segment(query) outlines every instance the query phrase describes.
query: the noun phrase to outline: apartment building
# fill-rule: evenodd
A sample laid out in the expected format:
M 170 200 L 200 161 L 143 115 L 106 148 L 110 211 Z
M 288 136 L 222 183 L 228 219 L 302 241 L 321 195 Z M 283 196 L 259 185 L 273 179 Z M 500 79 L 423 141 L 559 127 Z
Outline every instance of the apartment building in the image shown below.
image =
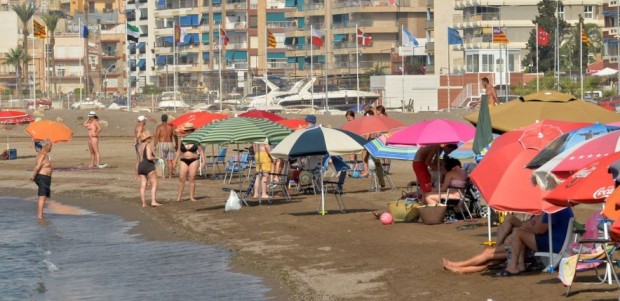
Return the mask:
M 387 67 L 386 74 L 401 74 L 402 57 L 399 56 L 399 48 L 402 44 L 401 36 L 402 28 L 409 30 L 417 39 L 419 47 L 413 49 L 413 55 L 405 57 L 405 65 L 419 65 L 428 63 L 426 44 L 427 5 L 426 0 L 373 0 L 346 1 L 342 0 L 325 1 L 321 0 L 288 0 L 285 5 L 293 9 L 285 14 L 287 19 L 295 23 L 294 29 L 286 32 L 287 61 L 295 66 L 289 72 L 290 77 L 309 76 L 312 68 L 313 75 L 320 78 L 325 76 L 329 77 L 344 78 L 354 76 L 359 64 L 359 72 L 363 73 L 373 69 Z M 314 46 L 309 42 L 311 38 L 310 28 L 323 36 L 323 46 Z M 368 38 L 360 44 L 356 28 Z M 406 73 L 414 73 L 409 69 Z
M 452 19 L 453 27 L 459 30 L 463 39 L 463 45 L 451 45 L 452 51 L 461 51 L 464 58 L 454 60 L 452 66 L 452 73 L 467 73 L 490 72 L 495 74 L 495 84 L 510 84 L 510 77 L 506 73 L 523 71 L 522 60 L 529 50 L 525 47 L 531 31 L 535 29 L 532 19 L 538 14 L 537 4 L 540 0 L 521 0 L 517 1 L 491 0 L 454 0 L 454 7 L 457 11 Z M 559 16 L 571 24 L 578 24 L 579 15 L 583 16 L 585 23 L 593 23 L 603 27 L 603 6 L 601 0 L 565 0 L 560 3 L 559 10 Z M 504 44 L 493 43 L 493 27 L 502 27 L 509 41 L 508 45 Z
M 603 39 L 604 55 L 603 57 L 604 65 L 611 68 L 618 69 L 620 50 L 619 46 L 620 34 L 619 28 L 620 6 L 620 1 L 616 0 L 606 0 L 603 9 L 604 22 L 603 33 Z
M 196 92 L 219 91 L 220 75 L 222 79 L 224 95 L 234 92 L 241 94 L 250 93 L 252 89 L 251 78 L 257 76 L 278 74 L 282 76 L 289 67 L 287 63 L 284 44 L 284 32 L 291 27 L 292 22 L 286 20 L 284 14 L 287 9 L 283 0 L 160 0 L 155 3 L 153 25 L 149 25 L 149 42 L 152 36 L 154 47 L 153 56 L 154 72 L 159 86 L 167 90 L 174 89 L 174 74 L 176 69 L 178 86 L 181 90 Z M 180 25 L 182 40 L 174 44 L 174 25 Z M 274 35 L 276 42 L 275 47 L 267 47 L 267 33 Z M 220 33 L 225 33 L 227 40 L 227 45 L 221 44 Z M 148 74 L 151 61 L 147 51 L 146 71 Z
M 426 70 L 432 74 L 442 74 L 447 73 L 448 59 L 447 45 L 448 37 L 448 27 L 452 27 L 452 21 L 455 14 L 460 13 L 460 11 L 455 11 L 453 1 L 430 0 L 426 0 L 427 21 L 425 26 L 427 43 L 426 45 L 427 63 Z M 462 52 L 455 52 L 450 55 L 451 60 L 457 60 L 462 59 Z

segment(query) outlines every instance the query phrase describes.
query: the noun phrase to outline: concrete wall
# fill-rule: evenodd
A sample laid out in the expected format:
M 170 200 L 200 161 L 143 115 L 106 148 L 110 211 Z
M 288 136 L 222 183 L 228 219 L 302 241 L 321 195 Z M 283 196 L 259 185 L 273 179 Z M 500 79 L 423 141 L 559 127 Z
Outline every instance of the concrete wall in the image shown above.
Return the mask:
M 405 76 L 395 75 L 385 75 L 383 76 L 375 76 L 371 77 L 371 91 L 379 91 L 382 95 L 382 104 L 389 109 L 399 109 L 403 107 L 403 97 L 406 105 L 413 99 L 413 108 L 415 112 L 422 111 L 438 111 L 437 90 L 439 87 L 439 76 L 429 75 L 409 75 Z
M 20 40 L 21 34 L 18 34 L 18 19 L 16 14 L 12 11 L 0 11 L 0 18 L 3 22 L 0 22 L 0 32 L 2 32 L 2 43 L 0 43 L 0 54 L 7 53 L 9 49 L 16 48 L 18 45 L 18 40 Z

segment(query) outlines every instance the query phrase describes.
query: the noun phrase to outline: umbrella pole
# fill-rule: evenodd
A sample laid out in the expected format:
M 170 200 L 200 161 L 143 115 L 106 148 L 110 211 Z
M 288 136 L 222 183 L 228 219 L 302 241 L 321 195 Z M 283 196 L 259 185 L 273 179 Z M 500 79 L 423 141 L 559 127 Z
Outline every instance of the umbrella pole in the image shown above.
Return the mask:
M 608 263 L 606 266 L 606 272 L 604 280 L 606 277 L 607 279 L 608 284 L 612 284 L 612 274 L 611 267 Z M 609 239 L 609 232 L 607 220 L 604 219 L 603 222 L 604 237 L 605 239 Z M 605 203 L 603 203 L 602 205 L 602 209 L 603 211 L 605 207 Z
M 325 215 L 327 213 L 325 210 L 325 188 L 324 190 L 323 183 L 324 177 L 322 172 L 320 172 L 321 186 L 321 209 L 320 213 L 321 215 Z
M 552 216 L 550 213 L 546 213 L 548 214 L 548 224 L 549 254 L 549 265 L 547 269 L 548 274 L 549 273 L 554 273 L 554 269 L 553 258 L 554 254 L 553 253 L 552 232 Z M 572 227 L 572 224 L 568 226 Z

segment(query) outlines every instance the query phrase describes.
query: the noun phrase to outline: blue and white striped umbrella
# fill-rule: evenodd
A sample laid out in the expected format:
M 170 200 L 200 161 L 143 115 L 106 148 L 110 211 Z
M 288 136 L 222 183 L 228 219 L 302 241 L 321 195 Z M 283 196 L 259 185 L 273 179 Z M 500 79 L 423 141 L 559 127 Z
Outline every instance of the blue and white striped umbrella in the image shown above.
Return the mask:
M 345 130 L 320 127 L 298 131 L 291 134 L 282 140 L 271 152 L 271 156 L 275 158 L 293 158 L 306 156 L 325 155 L 337 156 L 360 153 L 364 149 L 363 145 L 367 142 L 363 137 Z

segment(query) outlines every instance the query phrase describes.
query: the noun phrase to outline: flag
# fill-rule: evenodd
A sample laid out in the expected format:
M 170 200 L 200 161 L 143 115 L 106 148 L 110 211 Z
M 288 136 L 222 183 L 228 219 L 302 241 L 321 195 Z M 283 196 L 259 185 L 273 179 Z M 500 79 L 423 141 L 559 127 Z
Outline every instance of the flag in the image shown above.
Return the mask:
M 268 39 L 267 47 L 268 46 L 270 48 L 276 48 L 277 46 L 277 44 L 275 36 L 272 32 L 267 31 Z
M 591 43 L 586 33 L 582 28 L 581 30 L 581 37 L 582 43 L 586 45 L 586 46 L 590 46 L 591 44 Z
M 448 27 L 448 41 L 449 45 L 459 44 L 463 44 L 462 38 L 461 37 L 459 33 L 456 29 Z
M 39 38 L 43 38 L 43 39 L 47 37 L 46 32 L 46 27 L 35 20 L 33 20 L 34 33 L 33 33 L 35 37 Z
M 548 46 L 550 41 L 550 34 L 541 27 L 538 27 L 537 31 L 538 39 L 538 44 L 544 46 Z
M 323 40 L 324 34 L 320 31 L 316 29 L 313 29 L 311 33 L 311 44 L 314 45 L 319 46 L 323 46 Z
M 131 25 L 127 23 L 127 40 L 129 41 L 138 42 L 140 31 L 139 27 Z
M 410 31 L 403 27 L 402 32 L 402 46 L 407 47 L 418 47 L 419 45 L 418 41 Z
M 472 148 L 473 152 L 479 157 L 484 155 L 488 149 L 493 140 L 492 127 L 490 112 L 487 95 L 482 95 L 478 119 L 477 121 L 475 134 L 473 143 Z
M 509 42 L 507 37 L 503 31 L 501 27 L 493 27 L 493 43 L 502 43 L 506 44 Z
M 174 30 L 174 37 L 175 43 L 179 44 L 180 43 L 184 43 L 186 33 L 185 29 L 181 28 L 179 24 L 176 24 Z
M 87 39 L 88 39 L 89 35 L 89 30 L 87 25 L 83 25 L 82 27 L 81 36 L 82 38 Z
M 226 34 L 226 31 L 222 28 L 220 28 L 219 44 L 224 46 L 228 45 L 229 41 L 230 41 Z
M 359 29 L 357 29 L 357 40 L 359 45 L 363 45 L 367 46 L 371 44 L 372 40 L 372 37 L 369 35 L 367 35 Z

